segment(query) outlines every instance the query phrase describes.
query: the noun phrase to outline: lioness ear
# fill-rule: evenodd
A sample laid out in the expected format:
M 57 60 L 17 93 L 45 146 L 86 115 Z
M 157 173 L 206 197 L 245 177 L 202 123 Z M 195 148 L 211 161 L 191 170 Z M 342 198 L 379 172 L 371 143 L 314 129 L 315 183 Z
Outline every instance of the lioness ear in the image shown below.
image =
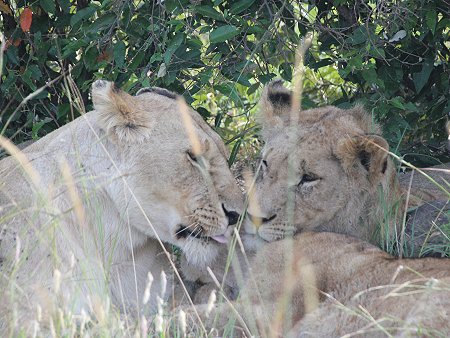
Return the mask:
M 259 104 L 259 109 L 258 122 L 262 127 L 262 131 L 261 131 L 263 139 L 267 139 L 271 134 L 285 125 L 288 121 L 291 108 L 292 92 L 283 86 L 282 81 L 278 80 L 272 82 L 264 88 Z
M 149 134 L 150 118 L 146 112 L 139 109 L 134 103 L 134 97 L 116 87 L 114 83 L 102 80 L 97 80 L 92 85 L 92 98 L 94 105 L 94 109 L 99 113 L 98 123 L 114 141 L 127 142 L 142 142 Z
M 372 184 L 378 184 L 386 172 L 388 164 L 388 156 L 389 146 L 385 139 L 377 135 L 359 135 L 354 137 L 344 139 L 338 142 L 336 154 L 345 170 L 349 171 L 356 170 L 363 170 L 367 172 L 368 178 Z

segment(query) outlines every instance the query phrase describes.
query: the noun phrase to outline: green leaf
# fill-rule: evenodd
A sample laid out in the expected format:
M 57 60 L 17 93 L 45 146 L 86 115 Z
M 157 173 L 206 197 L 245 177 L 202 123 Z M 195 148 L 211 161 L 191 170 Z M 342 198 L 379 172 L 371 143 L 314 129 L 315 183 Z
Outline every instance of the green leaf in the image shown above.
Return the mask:
M 206 119 L 210 117 L 211 117 L 211 113 L 205 108 L 203 107 L 200 107 L 196 108 L 196 111 L 205 119 Z
M 437 15 L 436 10 L 432 9 L 430 10 L 428 10 L 425 17 L 426 23 L 428 27 L 433 34 L 434 35 L 436 27 L 437 19 Z
M 409 102 L 404 105 L 405 109 L 410 111 L 417 112 L 419 111 L 418 107 L 413 103 L 411 102 Z
M 351 37 L 349 38 L 352 45 L 362 44 L 362 43 L 366 42 L 367 38 L 367 33 L 366 28 L 361 26 L 354 30 L 354 31 Z
M 418 93 L 421 91 L 428 81 L 430 76 L 433 69 L 433 60 L 431 59 L 426 59 L 423 64 L 422 69 L 420 72 L 416 73 L 413 74 L 413 81 L 416 89 L 416 93 Z
M 140 65 L 143 60 L 145 56 L 145 53 L 137 53 L 133 58 L 130 64 L 129 64 L 127 68 L 132 71 L 136 70 L 136 68 Z
M 167 0 L 163 2 L 167 12 L 171 13 L 171 12 L 179 14 L 178 13 L 178 12 L 185 8 L 189 3 L 188 0 Z
M 228 161 L 228 165 L 231 166 L 235 161 L 240 147 L 242 143 L 242 138 L 239 138 L 234 145 L 232 150 Z
M 19 60 L 18 55 L 18 51 L 17 47 L 13 46 L 9 46 L 9 47 L 6 51 L 7 61 L 9 61 L 16 65 L 18 65 L 20 61 Z
M 362 72 L 363 79 L 370 84 L 374 84 L 377 83 L 378 77 L 376 72 L 375 69 L 367 69 Z
M 3 73 L 2 81 L 0 87 L 0 92 L 7 92 L 10 88 L 12 86 L 16 83 L 17 79 L 15 73 L 10 70 L 8 70 L 8 75 L 4 74 Z M 6 79 L 5 80 L 5 75 L 6 77 Z
M 82 59 L 85 64 L 87 69 L 89 70 L 98 69 L 99 65 L 97 61 L 98 53 L 97 49 L 94 45 L 90 45 L 86 50 Z
M 38 138 L 38 131 L 47 123 L 52 121 L 50 117 L 49 119 L 48 117 L 40 121 L 33 124 L 32 131 L 32 136 L 33 140 L 37 140 Z
M 258 82 L 254 84 L 249 87 L 247 91 L 247 95 L 251 95 L 252 94 L 258 90 L 261 84 Z
M 79 21 L 84 20 L 84 19 L 89 17 L 92 15 L 96 12 L 96 8 L 92 7 L 88 7 L 80 10 L 75 14 L 71 17 L 70 24 L 72 26 L 76 25 Z
M 389 101 L 391 104 L 393 106 L 399 109 L 404 110 L 405 108 L 402 102 L 403 100 L 402 98 L 397 96 L 398 97 L 395 97 Z
M 88 30 L 89 32 L 93 32 L 96 33 L 111 26 L 116 20 L 117 19 L 116 14 L 110 13 L 108 13 L 96 19 L 90 26 Z
M 230 25 L 227 25 L 219 27 L 211 32 L 209 36 L 210 43 L 213 44 L 221 42 L 223 42 L 232 38 L 238 34 L 239 32 L 238 28 L 234 26 Z
M 194 10 L 199 14 L 203 15 L 202 16 L 211 18 L 217 20 L 222 20 L 224 19 L 222 14 L 217 11 L 211 6 L 205 5 L 201 5 L 203 6 L 196 6 Z
M 22 75 L 21 77 L 22 81 L 26 83 L 28 85 L 28 89 L 31 89 L 31 91 L 35 91 L 37 88 L 35 84 L 31 79 L 33 70 L 28 67 Z
M 44 10 L 46 12 L 51 14 L 55 14 L 55 4 L 54 0 L 40 0 L 40 5 Z
M 280 73 L 282 78 L 287 81 L 292 81 L 292 74 L 293 76 L 292 69 L 292 64 L 290 63 L 285 62 L 280 65 L 279 70 Z
M 68 57 L 72 54 L 73 54 L 81 48 L 85 46 L 86 46 L 86 42 L 83 40 L 76 40 L 74 41 L 69 43 L 64 47 L 63 48 L 63 52 L 62 57 L 63 59 Z
M 164 61 L 168 66 L 170 63 L 170 61 L 173 55 L 178 48 L 182 43 L 184 39 L 184 34 L 182 33 L 177 33 L 175 37 L 170 41 L 166 51 L 164 54 Z
M 71 110 L 71 107 L 69 103 L 62 103 L 58 105 L 57 112 L 57 116 L 56 116 L 58 121 L 60 121 L 62 117 L 64 117 L 68 116 Z
M 231 5 L 230 12 L 233 14 L 238 14 L 249 8 L 255 1 L 256 0 L 241 0 L 236 3 L 232 3 Z
M 42 73 L 38 66 L 39 65 L 33 64 L 29 66 L 27 70 L 30 72 L 30 77 L 35 80 L 42 78 Z
M 114 61 L 117 67 L 121 69 L 124 64 L 125 60 L 125 56 L 126 48 L 125 44 L 123 41 L 119 41 L 115 44 L 113 52 Z
M 64 13 L 69 13 L 71 4 L 70 1 L 71 0 L 58 0 L 58 2 L 60 6 L 60 7 Z
M 227 83 L 215 86 L 216 91 L 217 90 L 233 101 L 237 104 L 241 105 L 241 99 L 236 89 L 234 84 L 230 82 Z

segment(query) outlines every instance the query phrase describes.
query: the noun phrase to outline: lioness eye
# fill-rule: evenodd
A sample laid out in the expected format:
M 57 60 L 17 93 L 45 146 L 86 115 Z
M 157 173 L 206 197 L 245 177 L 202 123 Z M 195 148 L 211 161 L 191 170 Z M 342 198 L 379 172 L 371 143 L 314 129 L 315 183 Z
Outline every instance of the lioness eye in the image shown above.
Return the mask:
M 192 165 L 193 165 L 201 170 L 209 170 L 210 167 L 209 164 L 208 160 L 202 154 L 196 155 L 195 154 L 195 153 L 191 151 L 187 151 L 187 156 Z
M 312 182 L 318 180 L 318 177 L 312 175 L 306 174 L 304 174 L 301 179 L 299 183 L 299 185 L 301 185 L 305 183 Z
M 192 161 L 194 162 L 198 162 L 198 158 L 193 152 L 189 151 L 187 151 L 188 158 Z

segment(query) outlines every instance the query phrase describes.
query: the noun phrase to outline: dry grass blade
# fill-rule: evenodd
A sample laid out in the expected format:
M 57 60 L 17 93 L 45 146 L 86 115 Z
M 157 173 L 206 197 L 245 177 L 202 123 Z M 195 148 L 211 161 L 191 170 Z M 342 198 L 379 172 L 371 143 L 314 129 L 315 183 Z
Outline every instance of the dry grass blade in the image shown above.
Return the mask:
M 404 209 L 403 216 L 401 232 L 399 247 L 399 258 L 400 260 L 403 256 L 404 240 L 405 236 L 406 224 L 407 212 L 407 208 Z M 409 205 L 409 201 L 411 193 L 411 189 L 414 176 L 414 172 L 412 172 L 408 188 L 407 193 L 405 204 L 407 206 Z
M 236 317 L 243 326 L 244 329 L 246 333 L 249 337 L 252 336 L 251 332 L 244 320 L 233 304 L 227 297 L 221 286 L 221 285 L 214 273 L 208 266 L 207 270 L 209 274 L 220 291 L 222 296 L 230 307 L 236 316 Z
M 192 150 L 195 156 L 201 155 L 202 151 L 201 145 L 197 135 L 196 136 L 194 125 L 191 117 L 189 112 L 189 108 L 186 103 L 182 97 L 178 97 L 177 100 L 181 117 L 186 130 L 187 135 L 192 146 Z
M 81 225 L 85 224 L 85 214 L 82 201 L 77 191 L 75 183 L 69 166 L 67 161 L 63 161 L 60 165 L 63 178 L 67 187 L 67 190 L 69 194 L 70 200 L 72 201 L 72 205 L 79 224 Z
M 277 307 L 276 313 L 272 322 L 272 326 L 276 328 L 275 331 L 279 331 L 283 324 L 283 319 L 290 300 L 293 287 L 298 281 L 294 280 L 295 275 L 291 268 L 295 265 L 307 267 L 302 273 L 303 278 L 301 284 L 304 290 L 304 294 L 306 295 L 304 304 L 306 313 L 310 312 L 317 308 L 319 301 L 318 292 L 316 288 L 316 281 L 314 272 L 311 265 L 303 265 L 304 262 L 293 262 L 294 258 L 292 254 L 286 254 L 288 261 L 286 265 L 286 270 L 284 274 L 285 278 L 283 282 L 286 291 L 279 301 Z M 312 43 L 313 34 L 309 31 L 305 36 L 296 50 L 296 60 L 294 76 L 293 80 L 294 84 L 291 106 L 290 124 L 292 128 L 296 129 L 301 112 L 301 107 L 303 88 L 303 81 L 305 72 L 304 63 L 305 54 Z M 289 191 L 287 198 L 287 208 L 288 220 L 290 224 L 294 224 L 294 200 L 293 191 Z M 290 181 L 295 181 L 294 152 L 290 152 L 288 160 L 288 173 Z M 295 250 L 287 250 L 291 253 Z
M 38 173 L 34 168 L 23 152 L 10 141 L 6 138 L 0 135 L 0 147 L 3 147 L 17 162 L 20 166 L 25 172 L 31 180 L 35 188 L 39 188 L 41 181 L 40 177 Z
M 296 51 L 296 62 L 293 80 L 293 91 L 294 95 L 292 95 L 291 121 L 291 126 L 296 126 L 298 122 L 299 115 L 301 110 L 302 97 L 303 93 L 303 81 L 305 74 L 304 58 L 307 51 L 312 44 L 313 34 L 309 31 L 302 40 Z
M 5 50 L 6 46 L 5 40 L 5 36 L 2 34 L 0 34 L 0 79 L 2 75 L 3 65 L 3 54 Z

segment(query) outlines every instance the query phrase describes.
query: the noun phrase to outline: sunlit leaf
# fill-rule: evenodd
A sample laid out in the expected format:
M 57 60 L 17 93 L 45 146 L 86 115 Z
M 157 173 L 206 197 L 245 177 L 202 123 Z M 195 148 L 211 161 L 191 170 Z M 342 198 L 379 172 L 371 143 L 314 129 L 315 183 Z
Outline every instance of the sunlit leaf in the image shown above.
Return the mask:
M 209 36 L 210 43 L 214 44 L 215 43 L 223 42 L 232 38 L 238 34 L 239 32 L 238 28 L 234 26 L 230 25 L 227 25 L 219 27 L 211 32 Z

